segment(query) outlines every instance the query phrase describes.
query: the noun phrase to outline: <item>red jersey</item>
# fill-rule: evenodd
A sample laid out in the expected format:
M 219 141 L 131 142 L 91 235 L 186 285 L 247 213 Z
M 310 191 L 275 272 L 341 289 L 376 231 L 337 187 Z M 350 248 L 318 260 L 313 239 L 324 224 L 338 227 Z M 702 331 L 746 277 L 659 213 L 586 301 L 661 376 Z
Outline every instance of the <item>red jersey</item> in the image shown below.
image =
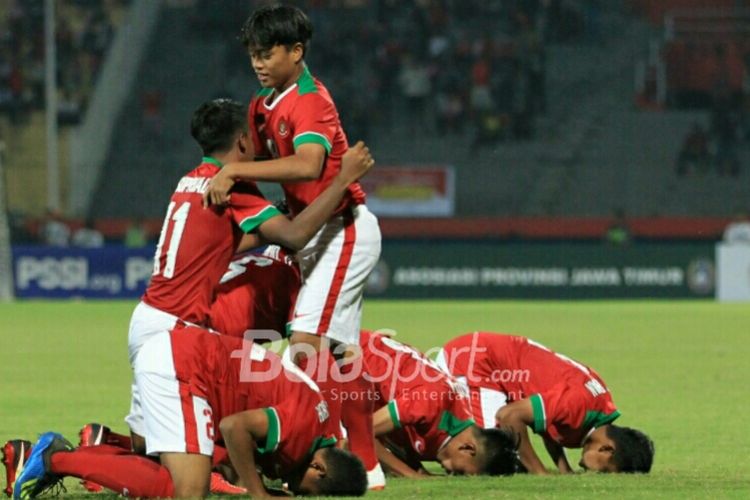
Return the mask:
M 458 337 L 448 342 L 444 347 L 445 360 L 450 372 L 456 377 L 465 378 L 469 388 L 484 388 L 497 390 L 505 394 L 509 402 L 530 398 L 534 413 L 534 431 L 539 434 L 545 434 L 565 447 L 579 447 L 590 429 L 613 422 L 620 415 L 604 382 L 594 370 L 524 337 L 478 332 Z
M 278 96 L 273 89 L 261 89 L 250 103 L 248 114 L 249 127 L 252 132 L 256 155 L 272 158 L 291 156 L 300 145 L 310 143 L 319 144 L 325 148 L 327 155 L 319 178 L 311 181 L 282 184 L 291 213 L 295 215 L 299 213 L 323 192 L 330 184 L 341 168 L 341 158 L 348 148 L 347 139 L 343 130 L 336 107 L 327 89 L 305 68 L 299 80 Z M 348 206 L 365 203 L 365 194 L 359 183 L 352 183 L 336 213 Z
M 172 352 L 177 380 L 193 395 L 207 400 L 212 410 L 212 417 L 215 440 L 220 441 L 219 424 L 223 417 L 239 412 L 254 409 L 265 409 L 269 420 L 269 429 L 265 442 L 257 444 L 257 461 L 267 476 L 274 478 L 284 478 L 317 449 L 334 444 L 337 427 L 329 417 L 327 405 L 315 384 L 297 367 L 283 363 L 280 357 L 258 345 L 222 335 L 217 335 L 197 327 L 176 327 L 171 333 Z
M 226 270 L 243 232 L 252 232 L 264 222 L 281 213 L 266 200 L 253 183 L 237 183 L 233 189 L 230 207 L 205 209 L 202 205 L 202 194 L 209 181 L 220 169 L 220 163 L 210 158 L 204 158 L 204 162 L 180 180 L 169 204 L 156 250 L 153 275 L 142 300 L 149 305 L 191 323 L 206 325 L 215 287 Z
M 237 256 L 230 262 L 229 267 L 216 290 L 216 298 L 211 306 L 210 317 L 211 327 L 225 335 L 241 338 L 246 330 L 273 330 L 285 337 L 286 326 L 294 307 L 301 282 L 298 266 L 286 252 L 278 246 L 268 246 L 262 253 L 247 253 Z
M 387 436 L 387 440 L 406 449 L 410 448 L 424 460 L 436 460 L 438 452 L 452 437 L 474 424 L 468 399 L 457 388 L 453 380 L 426 357 L 411 347 L 400 343 L 386 336 L 371 332 L 361 331 L 360 341 L 367 370 L 375 386 L 377 400 L 387 405 L 396 430 Z

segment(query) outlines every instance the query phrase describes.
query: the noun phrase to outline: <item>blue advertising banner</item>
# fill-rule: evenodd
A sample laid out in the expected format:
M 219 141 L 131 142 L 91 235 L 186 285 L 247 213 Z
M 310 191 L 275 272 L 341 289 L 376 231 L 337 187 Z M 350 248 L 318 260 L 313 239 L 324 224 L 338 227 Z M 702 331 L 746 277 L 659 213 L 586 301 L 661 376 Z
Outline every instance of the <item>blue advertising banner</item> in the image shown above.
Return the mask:
M 15 290 L 16 298 L 100 298 L 104 299 L 125 298 L 138 298 L 144 291 L 153 271 L 154 247 L 134 249 L 116 245 L 93 249 L 48 247 L 44 246 L 16 246 L 12 247 Z
M 525 299 L 660 298 L 713 298 L 715 287 L 714 243 L 647 243 L 621 247 L 609 247 L 598 242 L 582 243 L 505 242 L 488 240 L 460 241 L 385 240 L 380 262 L 370 276 L 366 292 L 369 297 L 390 298 L 502 298 Z M 13 251 L 15 293 L 17 298 L 120 298 L 137 299 L 145 290 L 153 270 L 153 247 L 140 249 L 112 246 L 96 249 L 58 248 L 39 246 L 14 246 Z

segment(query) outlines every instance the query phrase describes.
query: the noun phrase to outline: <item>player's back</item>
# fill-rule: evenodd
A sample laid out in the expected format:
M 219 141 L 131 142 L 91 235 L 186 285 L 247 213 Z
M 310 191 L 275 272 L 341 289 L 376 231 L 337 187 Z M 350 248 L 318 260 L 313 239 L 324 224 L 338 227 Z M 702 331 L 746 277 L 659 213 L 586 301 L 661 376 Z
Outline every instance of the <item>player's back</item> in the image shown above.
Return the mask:
M 476 332 L 455 338 L 444 345 L 446 363 L 452 374 L 457 377 L 466 377 L 468 385 L 502 390 L 511 401 L 525 398 L 532 394 L 542 392 L 563 381 L 581 380 L 584 384 L 591 378 L 604 385 L 597 373 L 590 368 L 525 337 L 485 332 Z
M 240 337 L 248 330 L 271 330 L 283 336 L 301 283 L 298 266 L 285 251 L 277 246 L 270 246 L 261 252 L 253 251 L 234 257 L 216 290 L 215 300 L 211 306 L 210 319 L 211 327 L 225 335 Z
M 320 176 L 315 180 L 282 184 L 292 214 L 297 215 L 326 189 L 340 170 L 342 157 L 348 148 L 348 142 L 340 121 L 337 109 L 326 87 L 305 69 L 298 81 L 278 97 L 271 89 L 261 89 L 250 103 L 248 119 L 252 129 L 257 155 L 273 158 L 295 155 L 295 148 L 307 143 L 321 144 L 326 150 L 327 154 Z M 365 194 L 358 181 L 350 186 L 336 213 L 349 205 L 365 203 Z
M 428 383 L 444 383 L 447 388 L 452 388 L 451 379 L 435 363 L 423 354 L 409 345 L 401 343 L 385 335 L 363 330 L 360 335 L 360 343 L 369 376 L 386 401 L 394 398 L 399 391 L 405 390 Z
M 150 283 L 143 297 L 144 302 L 155 308 L 173 315 L 186 322 L 202 325 L 206 323 L 215 287 L 224 273 L 242 234 L 237 222 L 237 216 L 232 213 L 235 208 L 202 208 L 202 194 L 209 180 L 218 172 L 220 167 L 210 162 L 204 162 L 180 180 L 170 200 L 160 235 L 154 260 L 154 269 Z M 261 210 L 267 203 L 254 185 L 242 183 L 233 192 L 233 197 L 252 199 Z

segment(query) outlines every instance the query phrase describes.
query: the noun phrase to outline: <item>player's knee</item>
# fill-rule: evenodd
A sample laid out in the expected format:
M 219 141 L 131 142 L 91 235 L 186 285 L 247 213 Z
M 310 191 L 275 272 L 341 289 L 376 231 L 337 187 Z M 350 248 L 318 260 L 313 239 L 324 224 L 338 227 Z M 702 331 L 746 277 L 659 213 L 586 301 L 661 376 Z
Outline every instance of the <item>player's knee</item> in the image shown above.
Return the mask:
M 204 455 L 180 453 L 162 453 L 160 456 L 161 463 L 169 471 L 173 484 L 175 498 L 202 498 L 208 495 L 210 483 L 211 462 L 210 457 Z
M 199 484 L 193 481 L 182 480 L 174 483 L 174 498 L 204 498 L 208 496 L 209 490 L 208 484 Z

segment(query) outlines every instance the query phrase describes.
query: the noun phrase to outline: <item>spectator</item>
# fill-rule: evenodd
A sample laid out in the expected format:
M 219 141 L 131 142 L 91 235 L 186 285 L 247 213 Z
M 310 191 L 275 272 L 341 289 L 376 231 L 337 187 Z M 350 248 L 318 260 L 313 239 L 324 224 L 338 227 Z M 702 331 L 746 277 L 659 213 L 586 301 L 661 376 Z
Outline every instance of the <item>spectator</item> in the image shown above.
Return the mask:
M 148 242 L 148 234 L 144 222 L 142 218 L 136 218 L 128 225 L 123 242 L 126 247 L 131 248 L 141 248 L 146 246 Z
M 157 89 L 151 89 L 144 92 L 142 96 L 142 116 L 143 134 L 153 143 L 157 145 L 161 137 L 163 129 L 162 108 L 163 95 L 161 91 Z
M 409 117 L 411 126 L 414 131 L 424 130 L 426 123 L 425 117 L 428 97 L 431 91 L 431 85 L 430 78 L 427 67 L 420 61 L 416 60 L 411 54 L 407 54 L 404 58 L 404 63 L 398 78 L 402 93 L 406 97 Z
M 699 123 L 695 123 L 691 130 L 685 138 L 677 159 L 676 166 L 676 171 L 677 175 L 682 176 L 688 174 L 691 169 L 702 174 L 708 170 L 711 161 L 708 146 L 709 137 L 705 129 Z
M 73 246 L 84 248 L 101 248 L 104 244 L 104 238 L 101 232 L 96 229 L 93 220 L 87 217 L 84 226 L 74 232 L 71 242 Z
M 70 242 L 71 231 L 67 223 L 59 212 L 48 208 L 41 226 L 41 239 L 44 244 L 57 247 L 65 247 L 69 246 Z
M 747 213 L 740 213 L 735 218 L 725 229 L 723 235 L 724 243 L 750 245 L 750 217 L 748 217 Z
M 631 232 L 624 214 L 624 210 L 620 209 L 616 209 L 613 214 L 613 219 L 604 236 L 605 243 L 615 246 L 621 246 L 628 245 L 631 241 L 632 237 Z

